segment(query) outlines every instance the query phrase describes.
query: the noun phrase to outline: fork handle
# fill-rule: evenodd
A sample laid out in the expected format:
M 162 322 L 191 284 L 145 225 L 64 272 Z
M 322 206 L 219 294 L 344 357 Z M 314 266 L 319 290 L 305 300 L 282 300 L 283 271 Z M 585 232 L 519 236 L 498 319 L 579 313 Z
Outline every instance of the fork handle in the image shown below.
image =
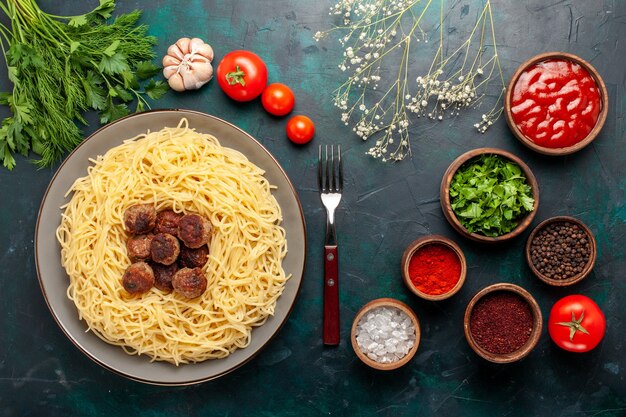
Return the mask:
M 339 313 L 338 267 L 338 256 L 337 245 L 326 245 L 324 251 L 324 308 L 323 331 L 323 341 L 325 345 L 338 345 L 340 340 Z

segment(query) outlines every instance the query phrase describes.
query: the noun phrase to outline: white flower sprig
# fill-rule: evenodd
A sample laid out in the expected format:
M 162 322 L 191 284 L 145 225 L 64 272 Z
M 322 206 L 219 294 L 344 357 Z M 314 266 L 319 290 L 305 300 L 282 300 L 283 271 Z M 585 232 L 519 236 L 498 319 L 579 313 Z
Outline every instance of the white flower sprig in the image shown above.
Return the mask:
M 412 114 L 442 121 L 446 115 L 458 115 L 462 109 L 477 106 L 485 96 L 490 80 L 497 79 L 501 83 L 500 94 L 495 105 L 474 125 L 482 134 L 499 118 L 503 110 L 500 103 L 505 85 L 497 51 L 490 0 L 486 1 L 474 27 L 467 39 L 452 54 L 444 55 L 444 0 L 440 0 L 439 44 L 428 72 L 414 78 L 409 69 L 414 45 L 429 42 L 420 24 L 434 0 L 341 0 L 331 8 L 330 14 L 342 16 L 343 24 L 325 32 L 317 32 L 314 37 L 318 41 L 332 32 L 341 31 L 344 35 L 338 40 L 344 49 L 344 59 L 337 67 L 348 74 L 346 81 L 334 91 L 334 103 L 341 111 L 341 121 L 348 126 L 356 118 L 353 130 L 362 140 L 376 139 L 367 154 L 385 161 L 398 161 L 411 154 L 409 139 L 409 127 Z M 398 68 L 395 79 L 383 81 L 383 62 L 399 62 L 384 68 Z

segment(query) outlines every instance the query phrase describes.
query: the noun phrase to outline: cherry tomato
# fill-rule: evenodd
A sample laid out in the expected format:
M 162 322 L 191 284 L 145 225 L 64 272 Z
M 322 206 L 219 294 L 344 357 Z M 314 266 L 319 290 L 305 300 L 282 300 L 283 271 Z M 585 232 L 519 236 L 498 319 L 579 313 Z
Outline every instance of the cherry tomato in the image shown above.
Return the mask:
M 309 142 L 313 138 L 315 131 L 314 124 L 311 119 L 305 116 L 301 115 L 297 115 L 292 117 L 288 122 L 286 128 L 287 135 L 289 139 L 293 142 L 297 144 L 304 144 Z
M 560 347 L 568 351 L 577 352 L 586 352 L 591 350 L 597 346 L 603 338 L 605 333 L 606 323 L 604 315 L 596 303 L 588 297 L 581 295 L 571 295 L 563 298 L 556 302 L 551 310 L 548 322 L 549 333 L 553 341 Z
M 291 112 L 295 103 L 295 98 L 291 89 L 286 85 L 278 83 L 272 83 L 263 91 L 261 99 L 264 109 L 269 113 L 276 116 L 283 116 Z
M 266 87 L 268 76 L 266 65 L 259 56 L 251 52 L 243 50 L 236 50 L 225 55 L 219 64 L 216 71 L 218 82 L 223 91 L 232 99 L 243 102 L 252 100 L 260 95 Z

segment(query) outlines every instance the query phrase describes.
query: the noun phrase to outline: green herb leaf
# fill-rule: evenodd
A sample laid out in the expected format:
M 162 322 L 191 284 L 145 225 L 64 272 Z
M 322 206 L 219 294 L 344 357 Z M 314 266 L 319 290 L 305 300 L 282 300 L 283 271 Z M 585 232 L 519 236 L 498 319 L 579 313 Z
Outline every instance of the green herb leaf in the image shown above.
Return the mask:
M 461 223 L 471 233 L 481 233 L 487 236 L 500 236 L 513 230 L 519 224 L 518 220 L 534 209 L 534 201 L 531 190 L 521 169 L 517 164 L 497 155 L 483 155 L 469 161 L 459 168 L 453 178 L 450 188 L 451 207 Z
M 90 13 L 95 13 L 102 17 L 102 18 L 107 19 L 110 17 L 115 7 L 115 3 L 114 0 L 100 0 L 100 5 Z
M 6 143 L 2 145 L 0 145 L 0 158 L 1 156 L 3 162 L 3 166 L 9 170 L 10 171 L 15 167 L 16 163 L 16 162 L 11 153 L 7 147 Z M 0 141 L 2 140 L 1 135 L 2 134 L 0 131 Z
M 136 74 L 139 79 L 144 80 L 152 77 L 160 73 L 161 69 L 162 68 L 154 64 L 150 61 L 143 61 L 138 63 L 135 69 Z
M 101 71 L 109 75 L 114 75 L 119 74 L 125 71 L 129 70 L 127 58 L 124 54 L 118 52 L 111 56 L 105 55 L 103 56 L 98 68 Z
M 68 23 L 68 25 L 74 27 L 78 27 L 86 25 L 88 21 L 86 15 L 78 15 L 80 16 L 75 16 L 70 19 Z
M 74 41 L 72 41 L 70 45 L 70 53 L 74 53 L 80 46 L 81 45 L 80 42 Z
M 103 53 L 108 56 L 111 57 L 114 55 L 117 49 L 120 44 L 120 40 L 115 40 L 115 41 L 111 43 L 111 45 L 104 50 Z
M 168 84 L 160 80 L 155 82 L 154 80 L 150 80 L 150 81 L 145 88 L 145 92 L 151 99 L 156 100 L 162 97 L 169 89 Z
M 118 119 L 125 116 L 129 114 L 129 110 L 126 104 L 116 104 L 110 103 L 104 111 L 100 113 L 100 123 L 105 124 Z
M 116 86 L 114 89 L 116 93 L 118 98 L 122 100 L 123 102 L 127 102 L 132 101 L 134 97 L 131 93 L 120 86 Z
M 139 82 L 137 77 L 135 73 L 134 73 L 130 70 L 126 70 L 128 71 L 123 71 L 120 75 L 122 76 L 124 88 L 129 89 L 138 89 L 139 87 Z
M 101 86 L 103 82 L 102 78 L 96 75 L 91 71 L 89 71 L 85 79 L 81 80 L 85 93 L 86 102 L 87 106 L 96 110 L 103 110 L 106 104 L 105 91 Z

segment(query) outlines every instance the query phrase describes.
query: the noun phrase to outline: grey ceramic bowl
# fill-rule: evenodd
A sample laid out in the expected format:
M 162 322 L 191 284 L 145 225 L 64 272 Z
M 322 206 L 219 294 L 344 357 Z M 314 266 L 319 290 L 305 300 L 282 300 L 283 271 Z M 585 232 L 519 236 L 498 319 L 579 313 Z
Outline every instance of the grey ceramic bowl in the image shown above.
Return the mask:
M 305 221 L 300 203 L 294 188 L 287 176 L 274 157 L 258 142 L 244 131 L 229 123 L 207 114 L 185 110 L 161 110 L 142 113 L 123 118 L 100 129 L 84 141 L 67 157 L 54 176 L 45 194 L 40 208 L 35 235 L 35 251 L 37 272 L 43 294 L 55 320 L 66 335 L 84 354 L 107 369 L 137 381 L 162 385 L 187 385 L 217 378 L 243 365 L 256 355 L 280 329 L 285 322 L 295 302 L 301 283 L 305 263 L 306 245 Z M 292 275 L 276 305 L 274 316 L 270 317 L 265 324 L 253 330 L 251 344 L 244 349 L 239 349 L 224 359 L 210 360 L 200 363 L 176 366 L 166 362 L 151 362 L 147 356 L 130 356 L 117 346 L 110 345 L 101 340 L 92 332 L 86 332 L 87 327 L 84 321 L 79 320 L 76 306 L 66 296 L 69 279 L 61 264 L 60 247 L 54 234 L 61 221 L 61 206 L 69 200 L 63 197 L 76 178 L 85 176 L 90 165 L 89 159 L 103 154 L 109 149 L 138 134 L 177 126 L 183 116 L 189 121 L 189 126 L 203 133 L 210 133 L 217 137 L 222 145 L 238 150 L 247 156 L 249 160 L 265 170 L 265 175 L 270 183 L 277 186 L 274 194 L 282 210 L 289 251 L 283 262 L 285 272 Z

